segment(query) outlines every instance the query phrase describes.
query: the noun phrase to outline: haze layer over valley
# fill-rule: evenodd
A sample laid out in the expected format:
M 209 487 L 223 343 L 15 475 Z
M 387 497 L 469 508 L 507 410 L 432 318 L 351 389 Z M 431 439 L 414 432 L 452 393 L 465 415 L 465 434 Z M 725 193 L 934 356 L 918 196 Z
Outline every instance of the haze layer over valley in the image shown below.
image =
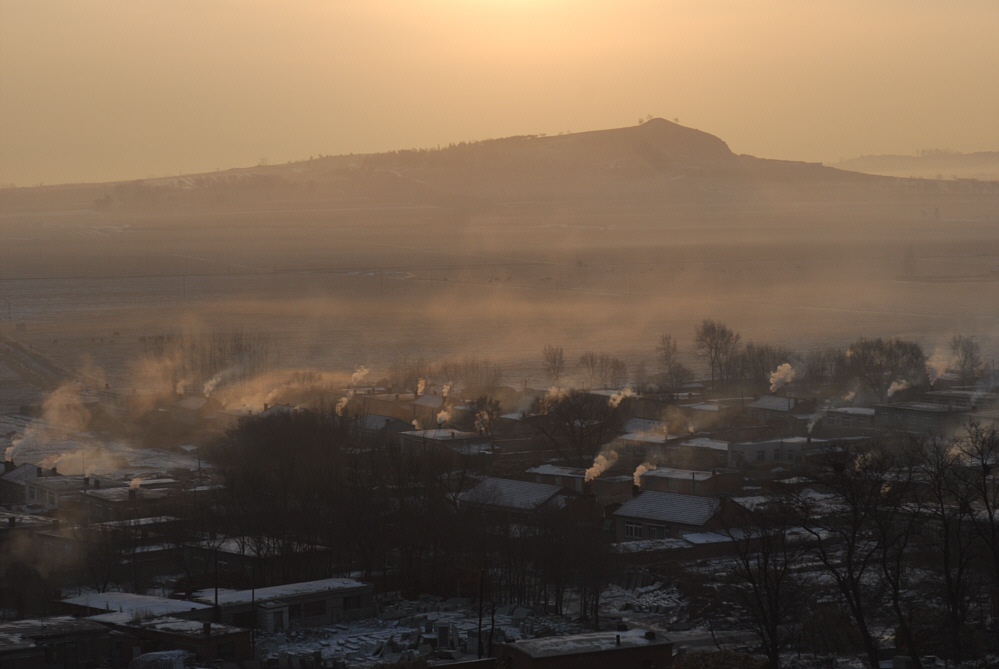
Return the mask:
M 918 341 L 930 353 L 957 332 L 977 338 L 987 360 L 998 352 L 999 186 L 996 182 L 911 180 L 865 175 L 809 164 L 734 155 L 720 138 L 657 118 L 633 127 L 546 137 L 517 137 L 422 151 L 318 158 L 296 163 L 148 181 L 3 190 L 0 194 L 0 317 L 3 332 L 67 369 L 113 385 L 139 386 L 153 382 L 140 363 L 157 336 L 239 332 L 266 343 L 268 368 L 346 374 L 364 365 L 379 377 L 391 366 L 421 358 L 430 363 L 475 356 L 500 364 L 507 385 L 546 386 L 539 351 L 548 343 L 563 345 L 570 360 L 589 349 L 621 356 L 634 371 L 643 361 L 652 369 L 658 336 L 671 332 L 693 365 L 693 330 L 705 317 L 724 321 L 750 340 L 780 343 L 800 352 L 865 336 L 899 336 Z M 0 411 L 36 400 L 11 368 L 4 367 Z

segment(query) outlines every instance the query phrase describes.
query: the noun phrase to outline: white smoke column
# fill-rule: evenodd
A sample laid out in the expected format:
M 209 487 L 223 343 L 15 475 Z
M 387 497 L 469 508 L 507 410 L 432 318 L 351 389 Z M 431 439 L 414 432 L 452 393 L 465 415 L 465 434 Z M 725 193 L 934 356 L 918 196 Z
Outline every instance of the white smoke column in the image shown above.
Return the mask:
M 452 417 L 450 413 L 449 409 L 446 408 L 437 414 L 437 421 L 438 425 L 442 425 L 447 422 L 451 420 Z
M 425 379 L 421 378 L 418 380 L 416 393 L 418 396 L 423 395 L 426 388 L 426 383 Z
M 844 395 L 842 399 L 847 402 L 852 402 L 856 396 L 856 392 L 855 391 L 851 391 Z
M 616 451 L 610 451 L 598 454 L 594 460 L 593 465 L 585 471 L 585 481 L 588 482 L 599 476 L 617 461 L 618 455 Z
M 442 390 L 442 397 L 447 397 L 450 395 L 453 385 L 454 384 L 448 383 L 443 385 Z
M 132 478 L 129 484 L 129 490 L 137 490 L 140 486 L 142 478 L 137 476 Z
M 641 482 L 641 476 L 646 472 L 652 470 L 657 469 L 657 465 L 650 463 L 641 463 L 636 469 L 633 475 L 634 485 L 639 486 Z
M 624 399 L 636 395 L 630 388 L 625 388 L 624 390 L 612 394 L 608 402 L 608 406 L 612 409 L 616 409 Z
M 887 397 L 891 397 L 898 392 L 907 389 L 909 385 L 908 381 L 904 380 L 899 381 L 897 380 L 892 382 L 887 391 Z
M 337 416 L 343 416 L 345 410 L 349 402 L 349 397 L 345 396 L 340 398 L 339 398 L 335 406 L 335 412 Z
M 795 376 L 795 371 L 789 363 L 783 363 L 776 368 L 770 375 L 770 392 L 773 393 L 786 384 L 792 382 Z
M 355 386 L 359 384 L 369 373 L 369 369 L 362 365 L 358 366 L 352 375 L 351 380 L 351 384 Z
M 420 428 L 418 421 L 415 417 L 411 422 L 412 425 L 415 430 L 419 430 Z
M 566 391 L 556 386 L 551 386 L 548 390 L 545 396 L 545 401 L 556 401 L 561 399 L 566 396 Z
M 956 360 L 953 357 L 948 355 L 943 349 L 937 347 L 934 352 L 927 360 L 925 364 L 930 385 L 933 386 L 938 378 L 948 370 Z

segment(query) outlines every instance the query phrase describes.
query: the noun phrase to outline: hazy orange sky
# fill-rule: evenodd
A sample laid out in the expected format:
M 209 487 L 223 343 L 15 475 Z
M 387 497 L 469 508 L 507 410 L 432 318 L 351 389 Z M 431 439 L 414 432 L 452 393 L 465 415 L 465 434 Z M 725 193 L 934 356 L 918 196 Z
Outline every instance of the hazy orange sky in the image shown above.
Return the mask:
M 870 153 L 914 153 L 920 149 L 999 150 L 999 1 L 991 0 L 230 0 L 0 0 L 0 183 L 17 185 L 140 178 L 303 159 L 311 155 L 371 152 L 515 135 L 589 130 L 630 125 L 646 115 L 662 116 L 722 137 L 735 152 L 773 158 L 829 162 Z

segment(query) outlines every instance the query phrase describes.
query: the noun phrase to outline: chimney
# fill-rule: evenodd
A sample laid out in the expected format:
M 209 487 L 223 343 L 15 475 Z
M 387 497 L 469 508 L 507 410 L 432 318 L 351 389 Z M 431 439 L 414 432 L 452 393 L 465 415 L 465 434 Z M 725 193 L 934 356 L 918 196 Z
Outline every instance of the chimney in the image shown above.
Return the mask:
M 16 523 L 16 519 L 13 515 L 8 518 L 8 525 L 10 528 L 14 528 Z
M 129 500 L 135 500 L 137 497 L 137 490 L 134 488 L 129 488 L 128 492 L 128 496 Z
M 57 468 L 54 464 L 51 468 L 51 475 L 54 475 L 52 476 L 58 475 Z
M 635 497 L 639 496 L 641 492 L 641 488 L 638 484 L 633 484 L 632 487 L 632 496 Z
M 621 646 L 621 636 L 620 634 L 616 634 L 616 646 Z
M 43 474 L 43 471 L 41 467 L 36 467 L 36 478 L 41 478 Z
M 656 632 L 652 630 L 647 630 L 645 633 L 644 638 L 647 640 L 653 641 L 656 640 Z
M 83 489 L 86 490 L 89 488 L 90 479 L 88 476 L 84 476 L 83 479 Z
M 268 403 L 265 402 L 263 405 L 263 411 L 267 411 L 269 407 Z
M 204 621 L 203 624 L 203 632 L 205 636 L 211 636 L 211 622 L 209 621 Z
M 17 467 L 16 466 L 13 460 L 9 459 L 10 460 L 5 460 L 4 465 L 4 473 L 8 473 Z
M 99 489 L 101 485 L 101 483 L 100 479 L 96 478 L 93 480 L 94 486 L 95 489 Z

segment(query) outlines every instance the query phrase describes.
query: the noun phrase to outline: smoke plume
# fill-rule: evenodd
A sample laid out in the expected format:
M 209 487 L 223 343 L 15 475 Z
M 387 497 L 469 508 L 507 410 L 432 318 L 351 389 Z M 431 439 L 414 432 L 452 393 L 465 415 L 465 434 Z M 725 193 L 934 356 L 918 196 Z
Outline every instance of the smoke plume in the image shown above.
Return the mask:
M 369 369 L 362 365 L 357 367 L 351 377 L 351 385 L 357 386 L 369 373 Z
M 588 482 L 601 475 L 618 460 L 618 454 L 615 450 L 603 452 L 597 455 L 591 467 L 586 470 L 584 480 Z
M 658 465 L 651 463 L 641 463 L 635 470 L 633 475 L 634 485 L 638 486 L 641 482 L 641 477 L 645 472 L 656 469 Z
M 613 394 L 609 399 L 608 404 L 611 409 L 616 409 L 624 399 L 635 395 L 631 388 L 626 388 L 621 391 Z
M 789 363 L 783 363 L 776 368 L 770 375 L 770 392 L 773 393 L 794 379 L 795 375 L 795 371 Z
M 887 391 L 887 397 L 891 397 L 897 393 L 908 388 L 910 384 L 907 380 L 897 380 L 892 382 Z

